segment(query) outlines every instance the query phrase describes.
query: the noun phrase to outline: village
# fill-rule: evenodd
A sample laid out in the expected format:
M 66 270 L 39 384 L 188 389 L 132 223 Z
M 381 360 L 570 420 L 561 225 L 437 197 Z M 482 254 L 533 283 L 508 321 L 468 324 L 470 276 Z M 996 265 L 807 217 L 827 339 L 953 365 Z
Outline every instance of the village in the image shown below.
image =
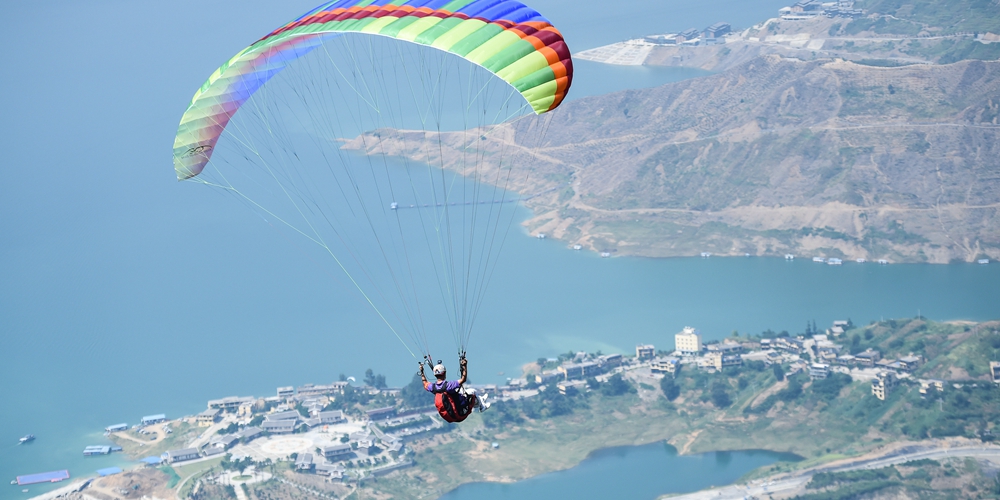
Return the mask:
M 294 471 L 343 482 L 379 476 L 414 465 L 408 454 L 407 444 L 450 430 L 448 425 L 435 416 L 435 407 L 405 408 L 397 404 L 349 413 L 331 406 L 348 391 L 357 390 L 372 396 L 399 398 L 402 388 L 353 387 L 346 380 L 323 385 L 280 386 L 272 397 L 232 396 L 208 401 L 204 412 L 169 423 L 163 414 L 143 417 L 137 426 L 119 424 L 106 428 L 108 435 L 119 442 L 140 437 L 154 441 L 168 436 L 173 425 L 181 422 L 201 430 L 185 447 L 142 459 L 146 465 L 180 464 L 226 456 L 231 463 L 245 463 L 254 478 L 254 467 L 280 462 L 292 462 Z M 872 348 L 849 355 L 844 332 L 854 326 L 848 321 L 836 321 L 822 333 L 793 336 L 778 334 L 772 338 L 731 339 L 704 342 L 700 331 L 689 326 L 674 335 L 674 350 L 658 350 L 651 344 L 637 345 L 635 355 L 568 353 L 556 358 L 544 358 L 529 366 L 524 377 L 509 380 L 507 384 L 469 385 L 501 401 L 535 397 L 542 391 L 554 389 L 563 394 L 588 391 L 588 378 L 603 382 L 616 373 L 635 384 L 674 376 L 681 370 L 723 371 L 750 362 L 784 365 L 787 375 L 806 374 L 813 380 L 824 379 L 832 373 L 842 373 L 857 381 L 871 381 L 871 396 L 884 401 L 903 380 L 908 380 L 925 359 L 917 353 L 891 360 Z M 911 383 L 919 383 L 921 394 L 947 390 L 943 380 L 913 379 Z M 1000 383 L 1000 362 L 989 362 L 992 381 Z
M 370 372 L 361 385 L 346 377 L 332 383 L 277 387 L 271 397 L 233 396 L 209 400 L 201 413 L 172 420 L 162 413 L 143 416 L 136 425 L 123 423 L 107 426 L 104 433 L 115 445 L 87 446 L 84 455 L 103 455 L 122 451 L 137 463 L 126 472 L 117 466 L 98 470 L 98 476 L 69 487 L 74 491 L 104 492 L 111 475 L 131 482 L 138 472 L 177 474 L 177 481 L 167 486 L 182 496 L 197 497 L 198 490 L 232 486 L 238 498 L 256 483 L 277 482 L 293 488 L 318 488 L 343 496 L 386 474 L 417 466 L 416 458 L 454 440 L 455 425 L 444 423 L 416 378 L 407 387 L 391 388 Z M 766 366 L 798 380 L 816 382 L 831 377 L 868 384 L 871 390 L 853 392 L 853 398 L 866 397 L 886 401 L 897 391 L 919 390 L 919 395 L 943 403 L 938 393 L 968 390 L 984 378 L 1000 384 L 1000 361 L 989 361 L 985 376 L 976 380 L 920 378 L 914 372 L 924 373 L 925 356 L 890 347 L 896 359 L 889 358 L 870 334 L 873 327 L 858 328 L 848 319 L 821 330 L 809 322 L 804 334 L 771 331 L 704 342 L 701 331 L 689 326 L 673 335 L 673 349 L 658 349 L 654 344 L 637 344 L 634 354 L 570 352 L 524 364 L 522 377 L 508 379 L 505 384 L 467 384 L 501 404 L 479 424 L 498 429 L 504 425 L 505 404 L 519 405 L 564 396 L 571 397 L 625 381 L 641 399 L 651 403 L 668 396 L 664 384 L 688 371 L 699 378 L 761 372 Z M 502 431 L 478 435 L 484 453 L 497 452 L 507 438 Z M 744 413 L 753 412 L 766 393 L 740 404 Z M 705 404 L 693 398 L 679 403 L 690 410 Z M 17 477 L 27 484 L 34 476 Z M 114 498 L 124 493 L 109 490 Z

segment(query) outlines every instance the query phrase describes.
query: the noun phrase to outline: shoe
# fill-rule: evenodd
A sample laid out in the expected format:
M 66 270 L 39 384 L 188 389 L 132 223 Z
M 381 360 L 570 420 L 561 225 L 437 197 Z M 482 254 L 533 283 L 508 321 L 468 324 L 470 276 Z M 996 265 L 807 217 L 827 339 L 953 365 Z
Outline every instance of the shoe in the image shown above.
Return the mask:
M 491 407 L 491 403 L 486 402 L 482 402 L 479 409 L 480 412 L 484 412 L 485 411 Z

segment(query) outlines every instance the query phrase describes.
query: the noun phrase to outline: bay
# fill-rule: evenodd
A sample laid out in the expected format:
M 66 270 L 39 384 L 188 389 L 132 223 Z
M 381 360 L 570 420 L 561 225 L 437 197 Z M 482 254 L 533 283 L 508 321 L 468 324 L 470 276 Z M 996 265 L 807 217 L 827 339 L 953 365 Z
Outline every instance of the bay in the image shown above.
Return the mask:
M 103 427 L 160 412 L 172 418 L 202 410 L 206 400 L 229 395 L 271 395 L 276 386 L 335 380 L 340 373 L 359 376 L 370 366 L 396 386 L 408 382 L 416 365 L 344 281 L 303 255 L 300 241 L 285 237 L 229 199 L 193 185 L 175 183 L 168 153 L 178 120 L 193 92 L 220 63 L 277 25 L 312 7 L 316 1 L 227 3 L 186 0 L 158 6 L 124 2 L 81 4 L 11 2 L 0 5 L 0 36 L 17 49 L 0 56 L 19 77 L 0 80 L 4 114 L 0 146 L 5 152 L 5 180 L 0 186 L 0 335 L 4 348 L 0 380 L 0 478 L 66 468 L 77 478 L 107 466 L 129 463 L 121 456 L 83 458 L 83 446 L 104 443 Z M 568 250 L 562 242 L 529 238 L 516 227 L 508 239 L 470 346 L 473 377 L 479 382 L 501 381 L 519 372 L 519 364 L 572 349 L 630 352 L 639 341 L 669 348 L 674 333 L 687 324 L 701 328 L 707 338 L 720 338 L 732 331 L 801 330 L 808 319 L 823 325 L 846 316 L 856 321 L 922 314 L 930 318 L 983 320 L 1000 317 L 998 266 L 848 265 L 838 268 L 770 258 L 694 259 L 601 259 L 593 254 Z M 744 27 L 773 15 L 787 1 L 628 1 L 582 8 L 570 0 L 540 0 L 536 6 L 562 28 L 575 51 L 646 34 L 704 26 L 720 20 Z M 582 62 L 571 98 L 662 83 L 705 74 L 696 70 L 604 66 Z M 0 482 L 0 498 L 22 498 L 59 486 L 35 485 L 26 493 Z M 33 444 L 17 445 L 17 438 L 31 432 L 39 437 Z M 37 38 L 37 19 L 45 19 L 46 36 Z M 156 15 L 156 23 L 123 22 Z
M 680 457 L 674 447 L 660 442 L 641 446 L 610 448 L 596 451 L 578 465 L 570 469 L 546 474 L 511 484 L 489 483 L 475 483 L 464 485 L 442 496 L 440 500 L 456 500 L 477 499 L 482 500 L 574 498 L 608 498 L 653 499 L 668 493 L 685 493 L 732 483 L 749 471 L 781 461 L 796 461 L 801 459 L 792 454 L 755 450 L 707 453 Z

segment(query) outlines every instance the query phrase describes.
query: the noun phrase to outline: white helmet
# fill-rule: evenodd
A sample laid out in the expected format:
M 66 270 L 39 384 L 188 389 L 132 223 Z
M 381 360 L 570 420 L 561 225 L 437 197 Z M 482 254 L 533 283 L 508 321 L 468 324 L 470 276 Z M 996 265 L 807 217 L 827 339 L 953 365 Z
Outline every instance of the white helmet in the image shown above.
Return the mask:
M 441 376 L 446 374 L 446 369 L 444 365 L 439 361 L 433 368 L 433 372 L 435 376 Z

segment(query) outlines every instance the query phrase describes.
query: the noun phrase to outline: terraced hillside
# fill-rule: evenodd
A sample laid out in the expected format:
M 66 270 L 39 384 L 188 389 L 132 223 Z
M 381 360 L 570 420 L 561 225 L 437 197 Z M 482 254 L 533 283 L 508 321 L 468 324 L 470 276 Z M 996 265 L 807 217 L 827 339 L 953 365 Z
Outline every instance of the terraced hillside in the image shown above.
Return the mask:
M 632 90 L 570 102 L 554 112 L 537 118 L 519 137 L 512 127 L 446 134 L 446 150 L 420 148 L 423 132 L 374 133 L 367 138 L 368 153 L 407 156 L 451 169 L 471 144 L 494 153 L 485 178 L 511 179 L 509 186 L 525 195 L 541 193 L 526 202 L 536 215 L 525 223 L 530 229 L 596 250 L 646 256 L 681 256 L 699 253 L 773 255 L 786 253 L 936 263 L 1000 256 L 1000 62 L 964 61 L 948 65 L 917 65 L 889 68 L 860 65 L 840 60 L 805 61 L 770 55 L 751 60 L 722 73 L 652 89 Z M 539 148 L 527 149 L 528 135 L 547 127 L 546 142 Z M 513 169 L 510 176 L 495 176 L 499 164 Z M 362 137 L 344 146 L 363 150 Z

